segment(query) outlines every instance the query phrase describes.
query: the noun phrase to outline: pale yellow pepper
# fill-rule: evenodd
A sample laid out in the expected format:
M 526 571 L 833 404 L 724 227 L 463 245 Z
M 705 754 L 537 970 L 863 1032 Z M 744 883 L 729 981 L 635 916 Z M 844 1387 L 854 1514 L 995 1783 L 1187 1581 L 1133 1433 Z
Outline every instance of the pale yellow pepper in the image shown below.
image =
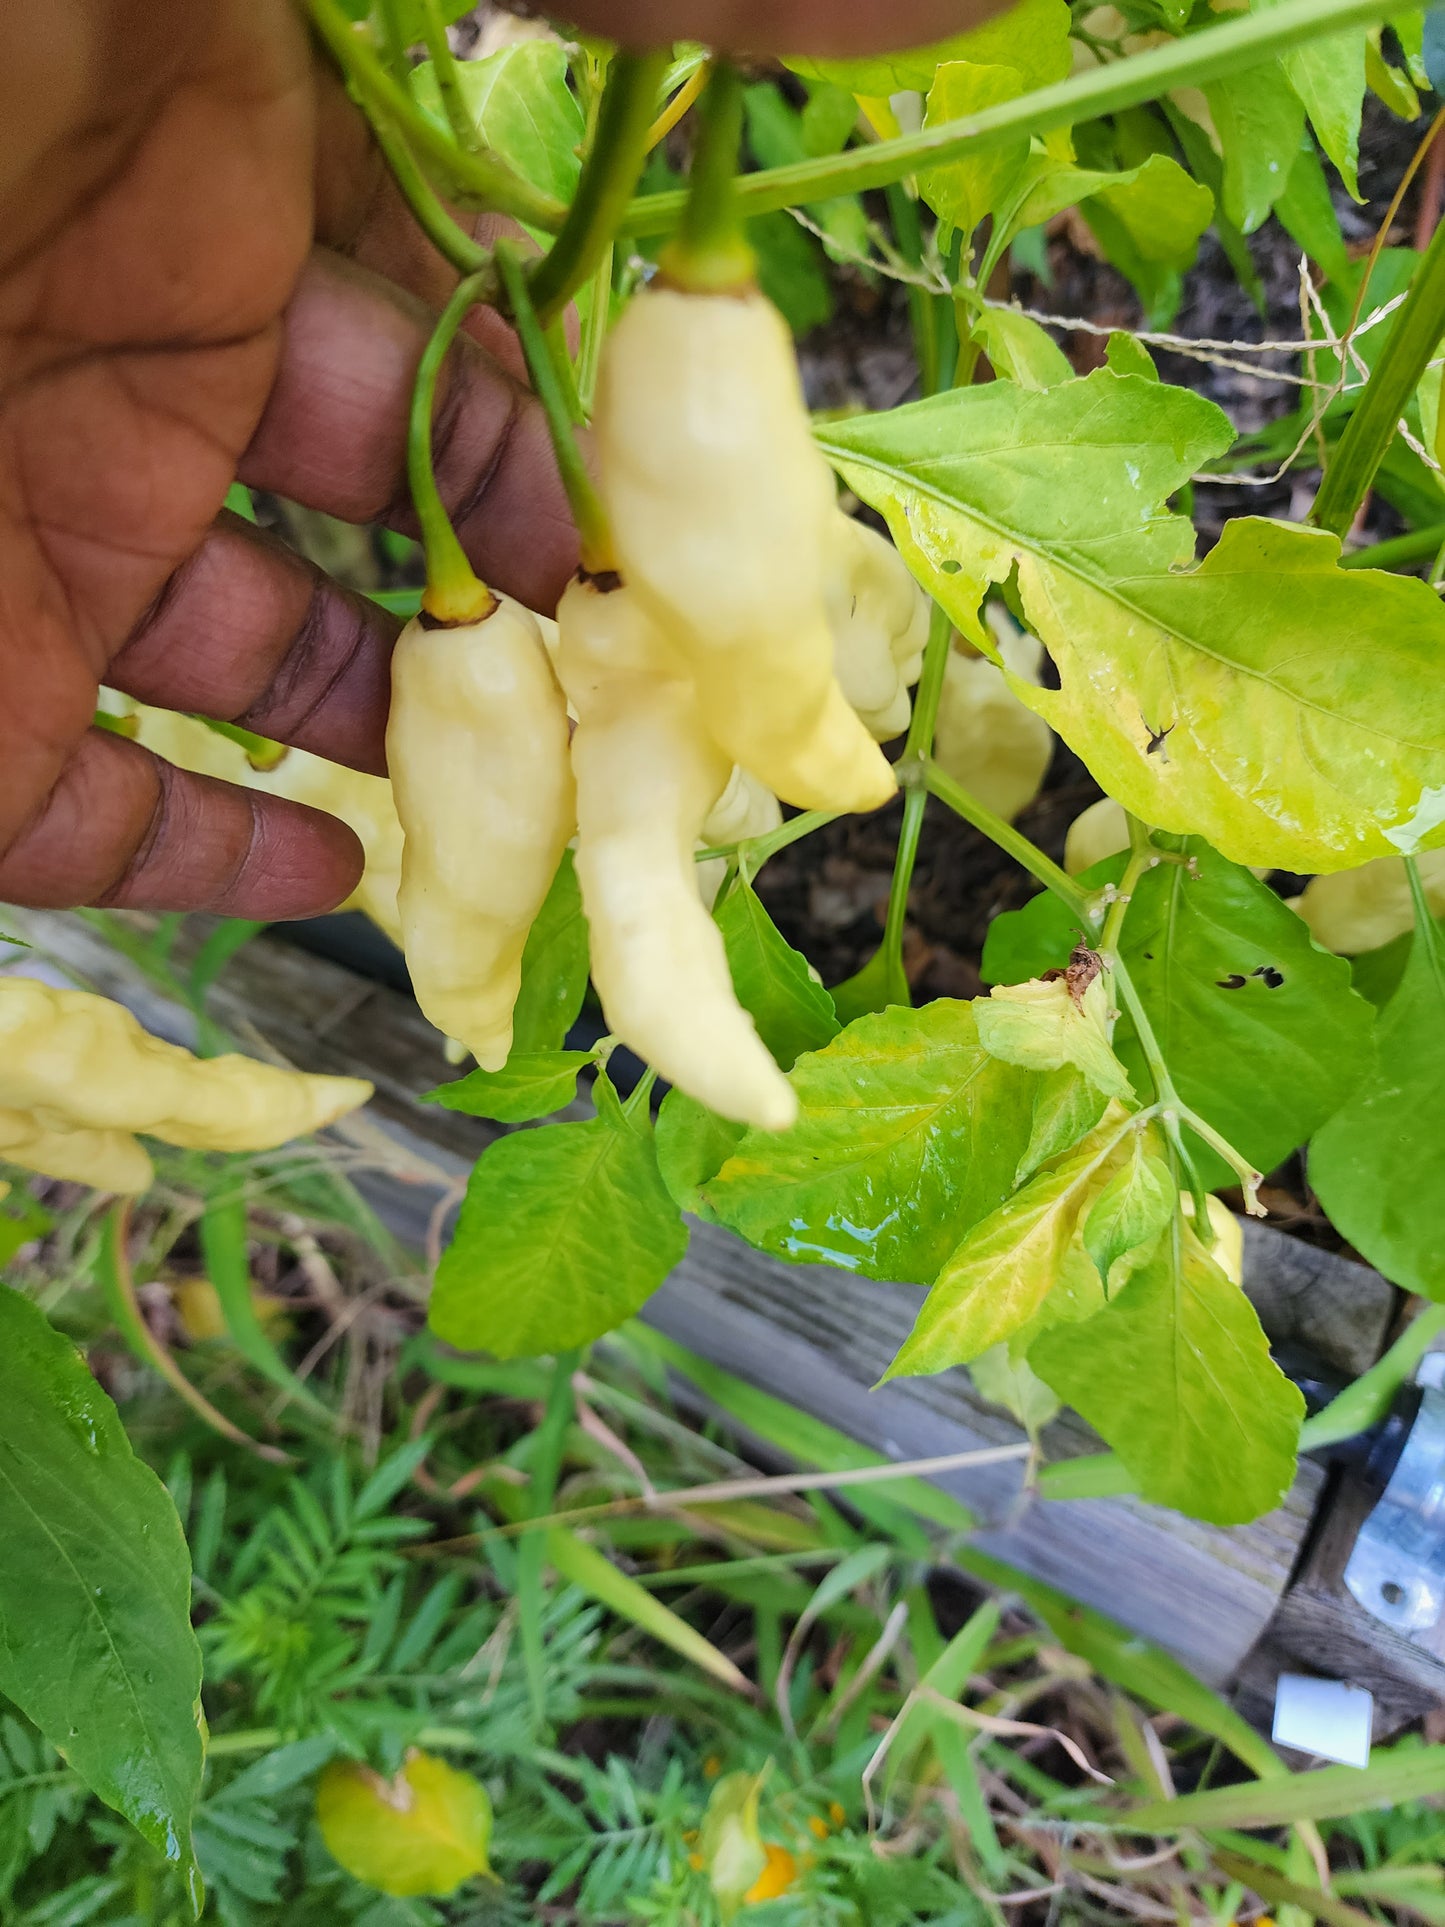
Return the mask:
M 271 768 L 256 769 L 243 747 L 191 716 L 137 704 L 127 706 L 135 721 L 137 741 L 176 766 L 251 789 L 277 795 L 323 810 L 349 824 L 363 846 L 365 869 L 361 881 L 343 908 L 359 908 L 398 944 L 402 939 L 396 901 L 401 868 L 402 832 L 388 779 L 346 768 L 303 750 L 288 749 Z
M 703 822 L 698 841 L 700 848 L 724 848 L 767 834 L 781 825 L 782 816 L 777 797 L 748 772 L 735 765 L 726 786 Z M 728 862 L 722 857 L 695 863 L 699 891 L 706 906 L 711 910 L 726 874 Z
M 270 1149 L 320 1128 L 367 1101 L 372 1087 L 361 1079 L 307 1075 L 233 1054 L 204 1059 L 146 1032 L 127 1009 L 107 998 L 80 990 L 62 990 L 26 977 L 0 980 L 0 1155 L 32 1169 L 121 1191 L 143 1191 L 151 1178 L 150 1160 L 134 1139 L 138 1132 L 193 1149 L 236 1152 Z
M 954 638 L 945 667 L 933 751 L 936 762 L 996 814 L 1010 822 L 1037 797 L 1052 758 L 1056 740 L 1050 726 L 1017 696 L 1007 677 L 1038 685 L 1045 653 L 1039 640 L 1016 629 L 1006 616 L 991 605 L 988 615 L 1004 668 L 976 652 L 963 638 Z
M 694 854 L 704 823 L 731 782 L 728 757 L 710 737 L 697 690 L 644 607 L 627 589 L 580 576 L 567 591 L 560 608 L 560 676 L 578 720 L 571 750 L 577 785 L 576 867 L 590 934 L 592 976 L 609 1028 L 671 1082 L 725 1117 L 781 1129 L 796 1116 L 796 1098 L 734 994 L 721 934 L 700 897 Z
M 920 675 L 929 628 L 931 603 L 889 540 L 862 523 L 837 511 L 833 532 L 834 561 L 827 598 L 835 646 L 835 673 L 845 696 L 875 740 L 888 741 L 907 730 L 911 711 L 909 691 Z
M 600 371 L 595 419 L 601 491 L 622 576 L 693 673 L 708 728 L 726 755 L 787 801 L 805 809 L 870 810 L 885 802 L 896 788 L 891 770 L 838 686 L 828 605 L 838 514 L 831 474 L 813 442 L 789 332 L 775 309 L 755 289 L 715 295 L 653 285 L 635 298 L 607 340 Z
M 522 605 L 503 597 L 484 621 L 457 626 L 431 626 L 425 617 L 409 623 L 396 644 L 386 751 L 404 839 L 398 906 L 407 960 L 418 1004 L 435 1027 L 466 1046 L 485 1070 L 501 1069 L 510 1050 L 523 947 L 576 824 L 574 784 L 568 758 L 568 722 L 564 699 L 535 618 Z

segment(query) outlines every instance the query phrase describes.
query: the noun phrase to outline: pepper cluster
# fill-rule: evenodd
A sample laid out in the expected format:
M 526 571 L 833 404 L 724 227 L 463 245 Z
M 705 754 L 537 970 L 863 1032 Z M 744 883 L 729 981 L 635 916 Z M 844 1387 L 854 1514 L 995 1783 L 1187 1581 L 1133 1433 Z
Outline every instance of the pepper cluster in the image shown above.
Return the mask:
M 877 741 L 905 729 L 928 626 L 928 603 L 890 544 L 840 511 L 831 474 L 813 442 L 787 327 L 756 288 L 712 294 L 657 284 L 638 295 L 606 343 L 595 413 L 601 496 L 617 566 L 580 571 L 560 603 L 555 661 L 540 620 L 503 597 L 478 621 L 443 628 L 423 615 L 405 630 L 395 653 L 388 759 L 405 838 L 398 905 L 407 958 L 422 1011 L 492 1070 L 506 1062 L 525 937 L 571 840 L 591 939 L 592 976 L 610 1030 L 672 1082 L 726 1117 L 779 1129 L 793 1121 L 795 1097 L 734 994 L 721 936 L 707 909 L 719 879 L 696 861 L 698 848 L 760 834 L 781 820 L 777 799 L 809 810 L 873 810 L 897 787 Z

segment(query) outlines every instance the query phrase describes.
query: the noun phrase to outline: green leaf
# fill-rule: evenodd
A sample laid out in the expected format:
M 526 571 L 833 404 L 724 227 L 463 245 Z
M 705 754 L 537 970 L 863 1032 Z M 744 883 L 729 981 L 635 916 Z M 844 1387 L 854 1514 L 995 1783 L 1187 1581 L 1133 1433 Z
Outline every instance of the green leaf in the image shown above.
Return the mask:
M 699 1101 L 674 1088 L 664 1096 L 656 1124 L 656 1147 L 659 1167 L 666 1189 L 680 1209 L 714 1222 L 715 1215 L 700 1189 L 715 1177 L 746 1133 L 747 1126 L 719 1116 Z
M 910 1007 L 912 1003 L 911 989 L 899 955 L 887 945 L 882 944 L 872 957 L 853 975 L 832 987 L 831 994 L 837 1016 L 847 1025 L 860 1016 L 884 1011 L 894 1006 Z
M 1107 1101 L 1106 1096 L 1070 1065 L 1049 1073 L 1035 1083 L 1028 1142 L 1015 1174 L 1014 1184 L 1020 1185 L 1042 1165 L 1068 1150 L 1098 1124 Z
M 566 1528 L 554 1527 L 546 1532 L 546 1556 L 561 1577 L 628 1622 L 739 1693 L 749 1691 L 747 1681 L 735 1663 L 694 1628 L 654 1597 L 641 1583 L 618 1569 L 603 1552 Z
M 1015 1359 L 1008 1342 L 1000 1342 L 971 1361 L 969 1371 L 978 1392 L 985 1400 L 1006 1410 L 1033 1436 L 1051 1422 L 1061 1408 L 1061 1402 L 1034 1372 L 1025 1359 Z
M 1349 257 L 1327 181 L 1312 138 L 1304 136 L 1285 189 L 1275 206 L 1275 213 L 1292 238 L 1320 266 L 1332 284 L 1347 281 L 1350 271 Z
M 1283 71 L 1301 101 L 1321 147 L 1338 170 L 1348 192 L 1355 201 L 1361 200 L 1357 178 L 1360 128 L 1365 88 L 1365 32 L 1359 28 L 1306 41 L 1282 55 Z
M 162 1482 L 134 1455 L 115 1410 L 70 1342 L 52 1329 L 37 1308 L 17 1292 L 0 1286 L 0 1673 L 0 1691 L 31 1719 L 97 1795 L 131 1821 L 153 1846 L 184 1873 L 198 1914 L 202 1892 L 191 1844 L 191 1818 L 204 1762 L 199 1713 L 202 1660 L 190 1624 L 190 1564 L 180 1523 Z
M 976 319 L 971 333 L 998 374 L 1027 388 L 1041 389 L 1076 377 L 1067 357 L 1038 322 L 1011 308 L 986 308 Z
M 1207 84 L 1204 91 L 1218 136 L 1223 159 L 1223 207 L 1229 219 L 1246 235 L 1262 224 L 1286 185 L 1299 145 L 1304 122 L 1304 106 L 1285 76 L 1278 59 Z
M 975 1001 L 975 1015 L 981 1042 L 990 1054 L 1028 1069 L 1056 1071 L 1071 1066 L 1106 1096 L 1127 1100 L 1134 1095 L 1129 1079 L 1111 1047 L 1108 1032 L 1108 996 L 1103 976 L 1096 976 L 1079 1002 L 1063 978 L 997 986 L 990 996 Z
M 1058 1279 L 1079 1217 L 1100 1185 L 1102 1173 L 1120 1137 L 1119 1123 L 1110 1121 L 1053 1170 L 1040 1175 L 967 1232 L 942 1269 L 909 1335 L 884 1377 L 931 1374 L 971 1360 L 1018 1331 L 1036 1316 Z
M 1118 375 L 1135 375 L 1156 382 L 1160 379 L 1156 365 L 1147 347 L 1126 331 L 1117 330 L 1109 336 L 1106 346 L 1106 365 Z
M 1134 1134 L 1127 1159 L 1095 1199 L 1083 1225 L 1083 1242 L 1092 1262 L 1110 1290 L 1117 1288 L 1125 1277 L 1149 1257 L 1178 1206 L 1178 1188 L 1169 1167 L 1141 1132 Z
M 782 1069 L 790 1071 L 799 1055 L 822 1048 L 840 1033 L 831 995 L 815 977 L 805 958 L 782 938 L 751 885 L 739 877 L 714 915 L 723 937 L 736 995 L 756 1024 L 763 1041 Z
M 1445 949 L 1433 918 L 1412 937 L 1402 979 L 1379 1018 L 1376 1034 L 1377 1065 L 1351 1099 L 1315 1135 L 1309 1149 L 1309 1180 L 1336 1229 L 1396 1285 L 1445 1300 Z
M 454 1238 L 438 1269 L 430 1310 L 431 1329 L 458 1349 L 484 1350 L 502 1358 L 553 1353 L 588 1344 L 639 1310 L 683 1256 L 689 1236 L 659 1174 L 650 1126 L 603 1097 L 611 1088 L 598 1077 L 599 1116 L 586 1122 L 546 1125 L 505 1136 L 487 1148 L 473 1171 Z
M 1111 214 L 1136 252 L 1144 260 L 1182 268 L 1192 265 L 1199 241 L 1214 215 L 1214 198 L 1207 186 L 1191 178 L 1173 158 L 1157 152 L 1126 171 L 1095 170 L 1037 157 L 1034 164 L 1040 175 L 1016 217 L 1025 225 L 1043 224 L 1068 207 L 1091 201 Z
M 564 856 L 541 909 L 530 930 L 523 952 L 521 986 L 513 1014 L 513 1053 L 529 1053 L 560 1050 L 581 1009 L 587 988 L 589 959 L 587 930 L 571 851 Z
M 1267 886 L 1193 837 L 1179 844 L 1190 864 L 1162 863 L 1140 878 L 1125 920 L 1120 949 L 1181 1097 L 1261 1170 L 1272 1170 L 1343 1104 L 1369 1067 L 1372 1020 L 1367 1004 L 1354 990 L 1348 964 L 1313 943 L 1306 926 Z M 1004 913 L 991 924 L 982 961 L 984 979 L 1033 976 L 1067 961 L 1077 923 L 1058 901 L 1045 892 L 1018 912 Z M 1114 1048 L 1140 1091 L 1151 1089 L 1146 1063 L 1127 1014 L 1115 1029 Z M 1079 881 L 1095 890 L 1123 875 L 1123 855 L 1095 864 Z M 1223 1164 L 1197 1144 L 1209 1184 L 1230 1182 Z
M 830 1263 L 877 1279 L 931 1283 L 963 1232 L 1007 1198 L 1030 1135 L 1035 1075 L 1001 1063 L 982 1049 L 971 1005 L 942 998 L 921 1010 L 898 1008 L 859 1018 L 826 1048 L 800 1058 L 790 1076 L 800 1102 L 800 1121 L 784 1134 L 750 1131 L 703 1194 L 718 1218 L 756 1245 L 793 1261 Z
M 330 1416 L 321 1400 L 291 1369 L 268 1334 L 256 1309 L 249 1245 L 249 1219 L 246 1197 L 235 1189 L 234 1177 L 218 1176 L 199 1220 L 199 1239 L 208 1277 L 215 1291 L 230 1340 L 251 1367 L 289 1399 L 316 1416 Z
M 449 1110 L 508 1123 L 528 1121 L 548 1115 L 574 1100 L 578 1075 L 593 1059 L 591 1053 L 578 1051 L 513 1052 L 501 1071 L 489 1072 L 480 1069 L 425 1094 L 422 1101 L 436 1103 Z
M 1003 205 L 1029 157 L 1028 134 L 1020 134 L 1017 138 L 945 165 L 921 170 L 918 177 L 919 192 L 944 222 L 955 226 L 966 238 L 985 217 Z M 928 97 L 924 128 L 976 113 L 1020 96 L 1026 89 L 1022 75 L 1011 66 L 974 64 L 959 61 L 940 65 Z
M 1064 0 L 1020 0 L 1018 4 L 976 28 L 922 48 L 856 60 L 789 59 L 786 64 L 798 73 L 829 81 L 855 95 L 881 97 L 908 90 L 927 91 L 939 66 L 948 62 L 1013 66 L 1031 89 L 1065 78 L 1071 70 L 1070 13 Z
M 821 88 L 813 99 L 825 103 L 810 114 L 799 114 L 774 84 L 765 82 L 745 89 L 744 100 L 748 144 L 761 167 L 789 166 L 820 153 L 838 151 L 858 120 L 858 107 L 852 96 L 832 88 Z M 834 259 L 843 260 L 867 255 L 870 245 L 868 223 L 860 199 L 853 194 L 804 205 L 810 218 L 822 232 L 826 249 Z M 805 233 L 785 210 L 778 210 L 774 217 L 762 217 L 754 228 L 762 228 L 769 219 L 778 219 L 797 236 Z M 842 103 L 829 120 L 827 101 Z M 814 251 L 815 271 L 821 273 Z M 828 144 L 814 147 L 819 139 Z
M 505 156 L 509 165 L 524 181 L 564 202 L 572 199 L 581 169 L 577 149 L 585 134 L 582 108 L 568 85 L 568 52 L 561 42 L 548 38 L 517 42 L 481 59 L 459 62 L 461 87 L 481 142 Z M 411 79 L 417 104 L 441 127 L 450 132 L 430 61 L 414 68 Z
M 1335 1765 L 1282 1778 L 1213 1788 L 1134 1808 L 1118 1817 L 1118 1825 L 1131 1832 L 1172 1832 L 1180 1828 L 1261 1828 L 1338 1818 L 1373 1810 L 1387 1811 L 1445 1792 L 1445 1747 L 1401 1745 L 1389 1750 L 1377 1749 L 1368 1768 Z
M 909 565 L 973 641 L 993 652 L 977 614 L 984 590 L 1016 567 L 1024 614 L 1051 654 L 1062 686 L 1047 691 L 1010 676 L 1010 687 L 1064 737 L 1107 791 L 1143 820 L 1178 833 L 1198 832 L 1235 861 L 1316 873 L 1350 867 L 1378 855 L 1415 853 L 1445 841 L 1445 682 L 1436 671 L 1445 642 L 1445 610 L 1426 583 L 1370 570 L 1342 570 L 1334 535 L 1253 517 L 1230 522 L 1206 561 L 1191 570 L 1192 526 L 1157 506 L 1230 438 L 1216 409 L 1185 391 L 1105 371 L 1037 393 L 1001 381 L 937 396 L 889 413 L 828 423 L 817 439 L 852 489 L 884 514 Z
M 1222 1526 L 1246 1523 L 1277 1506 L 1293 1481 L 1304 1399 L 1274 1363 L 1253 1307 L 1178 1219 L 1156 1255 L 1090 1320 L 1047 1328 L 1033 1343 L 1027 1356 L 1034 1371 L 1101 1433 L 1122 1459 L 1146 1499 Z
M 799 338 L 827 322 L 834 312 L 833 294 L 822 256 L 815 239 L 784 211 L 775 211 L 746 223 L 747 238 L 757 258 L 757 283 L 768 300 L 780 311 L 793 334 Z

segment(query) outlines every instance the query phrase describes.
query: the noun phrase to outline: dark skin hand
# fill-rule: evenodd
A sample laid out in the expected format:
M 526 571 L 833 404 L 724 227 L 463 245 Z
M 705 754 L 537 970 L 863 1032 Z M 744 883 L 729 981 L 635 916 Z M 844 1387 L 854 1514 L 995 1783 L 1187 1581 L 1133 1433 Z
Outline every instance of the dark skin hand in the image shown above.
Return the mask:
M 0 594 L 0 902 L 189 909 L 268 919 L 321 913 L 349 894 L 361 867 L 352 832 L 321 812 L 173 769 L 133 743 L 90 726 L 100 681 L 161 707 L 202 712 L 363 770 L 381 772 L 393 619 L 220 507 L 233 478 L 349 520 L 411 529 L 405 482 L 406 413 L 416 362 L 455 277 L 419 234 L 377 159 L 362 123 L 286 0 L 0 0 Z M 550 611 L 576 563 L 575 540 L 537 406 L 525 389 L 513 340 L 483 311 L 454 351 L 439 388 L 435 459 L 443 495 L 482 577 L 534 607 Z M 980 0 L 580 0 L 571 11 L 584 25 L 633 42 L 690 37 L 725 46 L 838 53 L 935 39 L 992 10 Z

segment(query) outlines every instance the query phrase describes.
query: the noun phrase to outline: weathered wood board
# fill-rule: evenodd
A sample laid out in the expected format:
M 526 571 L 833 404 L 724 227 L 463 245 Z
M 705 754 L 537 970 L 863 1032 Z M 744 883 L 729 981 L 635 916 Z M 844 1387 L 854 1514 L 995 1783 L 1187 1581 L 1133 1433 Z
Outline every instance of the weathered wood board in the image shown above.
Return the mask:
M 899 1460 L 938 1456 L 1017 1440 L 1012 1420 L 980 1399 L 963 1371 L 871 1389 L 911 1323 L 919 1291 L 873 1284 L 827 1267 L 789 1267 L 761 1256 L 716 1226 L 696 1225 L 687 1257 L 647 1308 L 646 1319 L 699 1354 Z M 1284 1506 L 1246 1529 L 1220 1530 L 1127 1499 L 1051 1503 L 1024 1496 L 1020 1461 L 966 1469 L 939 1479 L 985 1521 L 979 1540 L 988 1549 L 1159 1641 L 1211 1682 L 1225 1683 L 1266 1633 L 1306 1546 L 1327 1474 L 1305 1462 Z M 353 1175 L 400 1238 L 419 1247 L 441 1200 L 457 1198 L 468 1166 L 496 1128 L 415 1100 L 449 1073 L 437 1038 L 406 995 L 265 935 L 237 956 L 211 995 L 211 1014 L 249 1048 L 269 1048 L 309 1069 L 366 1074 L 377 1085 L 375 1102 L 359 1125 L 345 1131 L 359 1155 Z M 1276 1339 L 1310 1343 L 1327 1368 L 1352 1376 L 1379 1355 L 1396 1296 L 1377 1274 L 1252 1225 L 1246 1243 L 1247 1286 Z M 94 930 L 77 917 L 17 911 L 14 922 L 63 970 L 128 1002 L 152 1029 L 186 1042 L 191 1021 Z M 1069 1418 L 1049 1429 L 1049 1455 L 1098 1449 L 1088 1429 Z

